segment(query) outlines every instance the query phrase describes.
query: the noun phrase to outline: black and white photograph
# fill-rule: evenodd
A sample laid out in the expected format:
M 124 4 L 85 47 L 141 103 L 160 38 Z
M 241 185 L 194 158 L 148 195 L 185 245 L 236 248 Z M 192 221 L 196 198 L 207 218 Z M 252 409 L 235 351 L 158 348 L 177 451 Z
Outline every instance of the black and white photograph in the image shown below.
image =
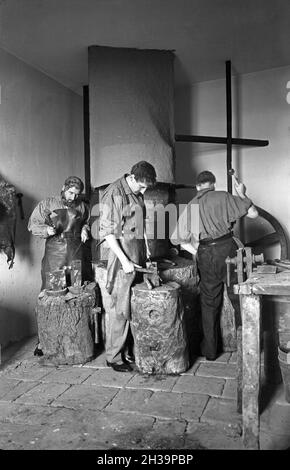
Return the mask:
M 162 465 L 190 467 L 229 462 L 229 458 L 242 462 L 282 455 L 290 446 L 290 0 L 0 0 L 0 448 L 8 463 L 13 451 L 26 451 L 20 458 L 42 462 L 61 450 L 72 463 L 131 468 Z

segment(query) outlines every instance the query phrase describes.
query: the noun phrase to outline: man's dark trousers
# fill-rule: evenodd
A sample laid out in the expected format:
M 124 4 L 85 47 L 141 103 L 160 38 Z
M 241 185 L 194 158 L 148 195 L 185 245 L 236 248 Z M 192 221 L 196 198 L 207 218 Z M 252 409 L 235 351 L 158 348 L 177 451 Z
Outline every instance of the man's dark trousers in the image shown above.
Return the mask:
M 220 351 L 221 338 L 220 333 L 220 314 L 222 305 L 224 284 L 226 281 L 226 265 L 225 261 L 228 255 L 231 258 L 236 256 L 237 246 L 233 238 L 226 238 L 213 244 L 199 245 L 197 256 L 197 260 L 200 277 L 200 281 L 201 307 L 202 317 L 203 339 L 201 345 L 201 351 L 202 355 L 209 359 L 214 360 Z M 233 296 L 232 292 L 228 292 L 231 299 Z

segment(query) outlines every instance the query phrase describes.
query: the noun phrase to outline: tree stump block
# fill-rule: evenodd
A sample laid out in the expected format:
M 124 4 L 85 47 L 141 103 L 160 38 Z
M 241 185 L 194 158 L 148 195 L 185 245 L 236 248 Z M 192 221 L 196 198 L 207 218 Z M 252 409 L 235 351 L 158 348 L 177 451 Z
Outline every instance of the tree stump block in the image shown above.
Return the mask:
M 187 344 L 184 326 L 184 313 L 180 289 L 180 286 L 174 282 L 170 282 L 149 291 L 145 283 L 139 284 L 132 288 L 132 299 L 131 297 L 132 317 L 131 324 L 135 347 L 135 357 L 136 365 L 139 371 L 144 374 L 178 374 L 183 372 L 188 369 L 189 365 Z
M 184 309 L 184 320 L 190 359 L 200 354 L 200 344 L 202 337 L 201 315 L 200 308 L 198 282 L 197 267 L 195 258 L 191 258 L 191 259 L 180 256 L 173 256 L 169 259 L 176 264 L 175 265 L 166 267 L 164 269 L 160 269 L 160 276 L 163 282 L 169 282 L 173 281 L 178 283 L 181 287 L 181 293 Z
M 185 323 L 189 346 L 190 357 L 200 353 L 199 348 L 203 333 L 202 334 L 201 314 L 199 290 L 198 285 L 199 279 L 197 269 L 196 261 L 195 257 L 190 259 L 177 256 L 170 259 L 177 264 L 160 271 L 160 277 L 165 282 L 174 281 L 180 284 L 181 288 L 181 292 L 184 308 Z M 235 314 L 235 310 L 228 295 L 226 285 L 224 290 L 220 321 L 221 340 L 222 346 L 224 352 L 231 352 L 237 350 L 237 336 Z
M 39 339 L 44 355 L 42 359 L 42 363 L 51 362 L 55 365 L 68 364 L 81 364 L 91 360 L 94 354 L 93 325 L 93 311 L 96 301 L 95 283 L 91 283 L 88 287 L 81 288 L 79 293 L 74 293 L 69 292 L 65 295 L 50 296 L 46 291 L 42 291 L 38 299 L 36 309 Z
M 189 259 L 178 256 L 174 256 L 169 259 L 176 264 L 172 265 L 164 263 L 159 272 L 161 278 L 164 283 L 171 281 L 177 282 L 181 287 L 181 295 L 184 308 L 184 321 L 188 344 L 190 353 L 197 354 L 201 337 L 200 310 L 198 299 L 197 276 L 196 259 Z M 106 329 L 110 310 L 111 298 L 106 289 L 107 267 L 107 261 L 103 260 L 93 264 L 94 279 L 99 285 L 101 295 L 102 311 L 102 334 L 103 340 L 105 343 Z
M 160 275 L 161 279 L 165 282 L 172 281 L 177 282 L 182 288 L 183 292 L 188 293 L 195 293 L 198 281 L 196 260 L 194 258 L 190 259 L 180 256 L 172 256 L 168 260 L 175 264 L 171 264 L 167 262 L 160 262 L 160 268 L 158 262 L 158 266 L 160 270 Z

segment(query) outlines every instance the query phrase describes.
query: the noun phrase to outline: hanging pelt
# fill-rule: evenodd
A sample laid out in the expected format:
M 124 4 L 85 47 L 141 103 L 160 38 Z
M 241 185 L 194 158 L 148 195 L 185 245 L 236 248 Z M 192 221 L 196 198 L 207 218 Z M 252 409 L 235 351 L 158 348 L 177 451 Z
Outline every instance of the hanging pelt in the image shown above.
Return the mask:
M 7 257 L 7 262 L 9 266 L 9 269 L 13 267 L 15 252 L 15 241 L 16 219 L 16 191 L 14 187 L 6 182 L 0 174 L 0 252 L 4 252 Z

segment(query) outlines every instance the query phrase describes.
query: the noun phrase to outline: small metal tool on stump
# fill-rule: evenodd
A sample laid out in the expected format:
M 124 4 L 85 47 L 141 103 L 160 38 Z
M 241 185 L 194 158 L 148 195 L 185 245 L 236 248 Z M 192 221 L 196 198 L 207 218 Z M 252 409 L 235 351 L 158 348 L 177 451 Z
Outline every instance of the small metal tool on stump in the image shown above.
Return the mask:
M 161 279 L 158 273 L 158 271 L 157 262 L 148 261 L 147 263 L 146 261 L 146 268 L 143 268 L 135 267 L 135 270 L 144 274 L 143 278 L 145 283 L 150 290 L 154 288 L 155 287 L 159 287 L 161 283 Z

